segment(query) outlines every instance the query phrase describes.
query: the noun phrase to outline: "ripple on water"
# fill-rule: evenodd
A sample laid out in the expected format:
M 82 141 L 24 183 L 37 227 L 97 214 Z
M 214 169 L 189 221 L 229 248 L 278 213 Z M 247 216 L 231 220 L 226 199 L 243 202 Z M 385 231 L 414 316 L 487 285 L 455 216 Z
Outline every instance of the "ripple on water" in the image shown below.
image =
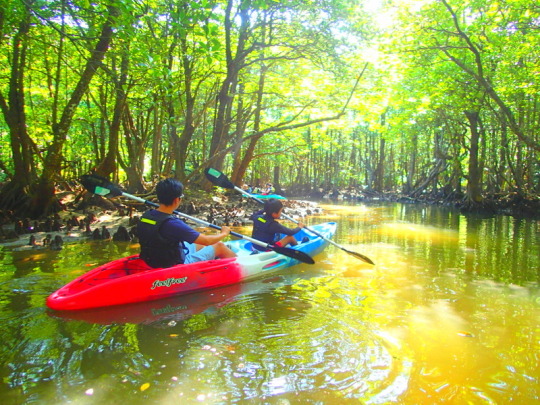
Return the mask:
M 239 400 L 274 397 L 301 399 L 318 398 L 317 393 L 331 402 L 335 399 L 360 399 L 374 403 L 382 403 L 395 400 L 406 390 L 411 366 L 391 340 L 381 333 L 374 333 L 365 323 L 353 318 L 345 319 L 340 311 L 320 303 L 283 293 L 273 293 L 271 298 L 264 294 L 247 296 L 227 307 L 227 311 L 234 313 L 242 307 L 240 315 L 221 324 L 217 335 L 205 335 L 190 343 L 188 351 L 182 354 L 183 377 L 177 388 L 185 394 L 188 387 L 195 396 L 211 386 L 218 397 Z M 252 311 L 244 312 L 247 303 L 252 307 Z M 268 306 L 268 300 L 275 300 L 274 305 Z M 199 381 L 206 381 L 202 387 Z

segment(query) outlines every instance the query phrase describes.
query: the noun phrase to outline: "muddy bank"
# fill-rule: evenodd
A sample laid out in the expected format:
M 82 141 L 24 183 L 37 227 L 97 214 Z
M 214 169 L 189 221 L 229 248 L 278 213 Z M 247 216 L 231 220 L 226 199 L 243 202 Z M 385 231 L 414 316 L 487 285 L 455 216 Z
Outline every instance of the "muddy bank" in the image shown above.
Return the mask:
M 64 244 L 92 240 L 129 241 L 136 242 L 136 226 L 141 215 L 147 208 L 144 204 L 122 197 L 118 197 L 111 200 L 86 193 L 83 199 L 75 192 L 66 192 L 62 197 L 62 203 L 66 210 L 43 220 L 15 219 L 11 212 L 0 212 L 0 246 L 9 249 L 23 250 L 32 249 L 43 249 L 60 250 Z M 395 202 L 409 204 L 426 204 L 446 206 L 458 210 L 464 214 L 472 214 L 488 217 L 499 215 L 506 215 L 522 218 L 540 219 L 540 198 L 525 198 L 519 194 L 489 195 L 480 203 L 474 204 L 466 203 L 461 196 L 451 196 L 428 194 L 414 198 L 397 193 L 378 193 L 371 191 L 353 191 L 347 189 L 328 192 L 319 191 L 310 193 L 304 197 L 294 197 L 285 193 L 289 200 L 283 200 L 287 213 L 299 220 L 304 217 L 323 213 L 316 201 L 331 202 L 347 201 L 365 203 Z M 180 211 L 219 226 L 225 225 L 234 227 L 251 225 L 250 215 L 261 208 L 259 204 L 235 193 L 211 194 L 196 190 L 188 190 L 185 201 L 179 209 Z M 152 195 L 140 196 L 149 200 L 154 200 Z
M 20 250 L 40 249 L 61 250 L 64 244 L 92 240 L 120 241 L 137 242 L 136 226 L 142 213 L 148 208 L 143 204 L 121 197 L 110 200 L 97 196 L 88 196 L 81 202 L 75 202 L 75 195 L 65 196 L 64 202 L 65 210 L 43 220 L 14 219 L 9 213 L 0 213 L 0 245 L 7 249 Z M 232 227 L 249 226 L 253 223 L 249 218 L 255 211 L 262 209 L 260 205 L 250 199 L 235 195 L 207 195 L 201 192 L 192 192 L 191 197 L 188 193 L 185 203 L 179 207 L 179 211 L 219 226 L 227 225 Z M 287 213 L 298 220 L 311 215 L 316 215 L 323 212 L 317 203 L 303 200 L 283 200 Z M 143 198 L 153 200 L 150 195 Z M 199 225 L 190 223 L 194 228 Z

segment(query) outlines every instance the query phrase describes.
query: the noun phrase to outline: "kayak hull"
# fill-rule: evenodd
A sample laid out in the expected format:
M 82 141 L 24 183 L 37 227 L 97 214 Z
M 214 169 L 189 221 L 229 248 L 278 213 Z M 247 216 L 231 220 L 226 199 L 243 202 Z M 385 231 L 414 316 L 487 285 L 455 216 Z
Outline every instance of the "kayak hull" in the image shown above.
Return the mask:
M 231 249 L 237 253 L 238 257 L 178 265 L 168 268 L 153 269 L 136 255 L 115 260 L 93 269 L 70 282 L 49 296 L 46 302 L 47 306 L 54 310 L 77 310 L 118 305 L 154 300 L 221 287 L 264 276 L 300 263 L 296 260 L 271 251 L 253 254 L 251 243 L 244 240 L 226 242 Z M 328 241 L 303 230 L 295 235 L 300 241 L 305 235 L 311 239 L 307 242 L 293 247 L 311 256 L 318 254 L 328 245 Z M 334 234 L 337 224 L 330 222 L 311 227 L 329 240 Z
M 215 310 L 230 304 L 244 296 L 267 293 L 276 289 L 274 288 L 290 285 L 310 273 L 283 272 L 265 277 L 261 277 L 255 280 L 233 284 L 213 289 L 209 289 L 193 293 L 173 296 L 162 299 L 119 305 L 85 309 L 60 311 L 48 309 L 47 314 L 53 318 L 69 321 L 73 320 L 96 324 L 108 325 L 113 324 L 141 324 L 157 326 L 183 321 L 197 314 L 206 312 L 210 314 Z

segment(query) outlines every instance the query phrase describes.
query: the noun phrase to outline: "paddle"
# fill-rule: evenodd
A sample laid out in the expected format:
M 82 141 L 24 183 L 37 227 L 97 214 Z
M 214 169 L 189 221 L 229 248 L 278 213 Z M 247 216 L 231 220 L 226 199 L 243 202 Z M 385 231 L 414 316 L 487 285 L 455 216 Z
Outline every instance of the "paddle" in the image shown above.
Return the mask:
M 225 174 L 216 169 L 210 168 L 205 169 L 205 174 L 208 180 L 214 184 L 220 187 L 230 189 L 234 189 L 254 200 L 261 204 L 264 204 L 264 201 L 252 195 L 246 191 L 236 186 L 229 180 Z M 375 264 L 372 260 L 366 256 L 356 252 L 351 251 L 329 239 L 325 237 L 313 229 L 308 227 L 304 228 L 318 236 L 344 251 L 349 254 L 362 260 L 370 264 Z M 298 221 L 284 214 L 283 213 L 283 217 L 293 222 L 298 224 Z
M 104 178 L 94 174 L 81 176 L 80 183 L 90 192 L 102 196 L 108 196 L 112 197 L 121 196 L 135 200 L 151 206 L 157 207 L 160 205 L 155 203 L 133 195 L 124 192 L 116 185 Z M 315 264 L 313 258 L 301 251 L 288 248 L 271 245 L 235 232 L 229 232 L 233 236 L 250 241 L 252 243 L 259 245 L 283 255 L 307 264 Z M 175 210 L 173 213 L 200 224 L 220 231 L 221 227 L 183 213 Z

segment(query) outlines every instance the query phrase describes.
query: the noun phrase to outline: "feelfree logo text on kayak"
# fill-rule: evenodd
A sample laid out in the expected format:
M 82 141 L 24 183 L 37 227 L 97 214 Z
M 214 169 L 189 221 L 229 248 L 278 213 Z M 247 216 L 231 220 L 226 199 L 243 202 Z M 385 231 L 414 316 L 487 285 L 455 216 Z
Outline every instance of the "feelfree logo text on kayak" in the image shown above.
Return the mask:
M 151 288 L 152 290 L 158 287 L 169 287 L 176 284 L 183 284 L 187 281 L 188 277 L 184 277 L 180 278 L 169 278 L 166 280 L 155 280 Z

